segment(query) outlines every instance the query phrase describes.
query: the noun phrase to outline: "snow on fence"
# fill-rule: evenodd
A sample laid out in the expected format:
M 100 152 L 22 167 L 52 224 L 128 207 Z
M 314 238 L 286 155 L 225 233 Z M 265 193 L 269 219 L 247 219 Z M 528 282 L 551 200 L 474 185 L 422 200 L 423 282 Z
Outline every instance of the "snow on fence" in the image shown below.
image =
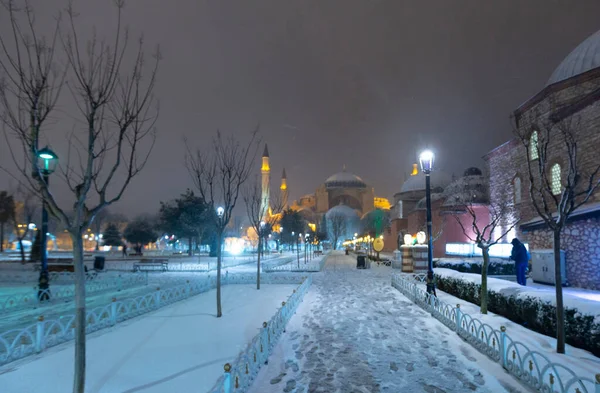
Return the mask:
M 489 358 L 501 364 L 503 368 L 526 385 L 537 391 L 545 393 L 600 393 L 600 374 L 595 374 L 595 379 L 580 376 L 564 365 L 552 361 L 541 353 L 530 349 L 524 343 L 514 340 L 507 334 L 504 325 L 498 330 L 474 317 L 469 314 L 462 312 L 459 304 L 455 307 L 427 293 L 419 282 L 425 281 L 425 274 L 394 274 L 392 278 L 392 285 L 406 296 L 431 314 Z
M 0 282 L 4 283 L 19 284 L 28 284 L 37 283 L 39 279 L 40 273 L 35 271 L 4 271 L 0 273 Z M 74 283 L 75 279 L 74 273 L 70 272 L 49 272 L 48 274 L 50 283 L 63 283 L 70 284 Z M 86 281 L 96 281 L 106 279 L 110 279 L 118 276 L 118 273 L 104 272 L 99 272 L 91 271 L 86 273 Z
M 280 265 L 276 265 L 264 266 L 263 271 L 268 273 L 275 272 L 318 272 L 322 270 L 325 264 L 328 254 L 322 256 L 315 260 L 306 263 L 301 259 L 299 263 L 295 257 L 289 263 L 285 263 Z
M 269 322 L 263 322 L 262 329 L 251 341 L 232 363 L 226 363 L 224 366 L 224 373 L 210 390 L 209 393 L 244 393 L 249 389 L 257 375 L 262 365 L 267 363 L 268 358 L 278 339 L 285 330 L 286 325 L 295 312 L 312 283 L 312 275 L 304 278 L 301 284 L 286 301 L 282 302 L 282 306 L 272 318 Z
M 63 301 L 66 299 L 73 299 L 75 294 L 75 288 L 73 283 L 69 283 L 73 285 L 66 285 L 52 286 L 51 284 L 49 289 L 39 290 L 36 285 L 31 291 L 9 295 L 0 296 L 0 314 L 31 307 L 49 304 L 53 304 L 55 300 Z M 86 280 L 86 293 L 97 293 L 114 290 L 119 291 L 136 286 L 143 286 L 148 284 L 148 274 L 128 274 L 115 276 L 106 279 L 96 280 Z
M 88 310 L 86 314 L 86 333 L 88 334 L 117 324 L 140 315 L 205 292 L 216 287 L 216 276 L 204 276 L 163 290 L 159 287 L 147 294 L 132 298 L 120 300 L 113 298 L 111 303 Z M 75 315 L 71 314 L 58 316 L 51 320 L 45 320 L 43 315 L 39 316 L 36 323 L 22 329 L 13 329 L 0 334 L 0 366 L 36 353 L 40 353 L 45 349 L 74 339 Z M 252 274 L 222 274 L 222 285 L 235 284 L 251 284 L 255 282 L 256 276 Z M 288 275 L 275 277 L 264 277 L 261 281 L 265 284 L 289 284 L 301 282 L 304 277 L 297 275 Z

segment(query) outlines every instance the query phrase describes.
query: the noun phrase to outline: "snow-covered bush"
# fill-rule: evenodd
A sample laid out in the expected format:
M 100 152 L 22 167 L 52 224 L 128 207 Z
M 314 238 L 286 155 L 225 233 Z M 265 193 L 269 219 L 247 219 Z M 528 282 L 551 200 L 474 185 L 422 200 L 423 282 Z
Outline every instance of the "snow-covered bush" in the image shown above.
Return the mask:
M 471 258 L 467 259 L 451 258 L 441 258 L 434 261 L 434 267 L 451 269 L 460 272 L 481 274 L 482 258 Z M 488 275 L 516 275 L 515 265 L 513 261 L 497 258 L 490 258 L 490 263 L 488 269 Z
M 506 281 L 506 284 L 502 283 L 502 287 L 490 284 L 488 292 L 488 309 L 492 312 L 503 316 L 534 331 L 552 337 L 556 336 L 556 308 L 553 300 L 549 300 L 547 296 L 535 297 L 524 286 L 521 292 L 518 286 L 512 288 L 517 284 Z M 597 313 L 590 312 L 589 302 L 579 298 L 570 304 L 565 300 L 565 317 L 566 343 L 589 351 L 600 357 L 600 308 L 596 307 Z M 469 275 L 451 275 L 443 274 L 436 274 L 437 285 L 440 290 L 474 304 L 480 304 L 480 284 Z M 506 293 L 502 293 L 506 286 L 512 287 Z M 581 303 L 579 309 L 574 303 Z M 552 294 L 545 291 L 544 295 Z

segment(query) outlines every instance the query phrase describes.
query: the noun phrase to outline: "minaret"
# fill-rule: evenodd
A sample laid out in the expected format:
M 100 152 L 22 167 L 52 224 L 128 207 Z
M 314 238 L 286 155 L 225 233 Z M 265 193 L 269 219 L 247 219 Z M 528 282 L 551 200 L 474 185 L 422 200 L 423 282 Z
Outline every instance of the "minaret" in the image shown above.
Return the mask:
M 264 153 L 263 151 L 262 160 L 261 172 L 262 176 L 262 186 L 261 207 L 261 211 L 265 211 L 265 217 L 268 213 L 269 206 L 270 200 L 270 171 L 269 154 L 267 144 L 265 144 Z
M 287 178 L 285 168 L 283 168 L 280 190 L 281 194 L 282 202 L 282 206 L 285 210 L 287 208 L 288 200 L 288 195 Z

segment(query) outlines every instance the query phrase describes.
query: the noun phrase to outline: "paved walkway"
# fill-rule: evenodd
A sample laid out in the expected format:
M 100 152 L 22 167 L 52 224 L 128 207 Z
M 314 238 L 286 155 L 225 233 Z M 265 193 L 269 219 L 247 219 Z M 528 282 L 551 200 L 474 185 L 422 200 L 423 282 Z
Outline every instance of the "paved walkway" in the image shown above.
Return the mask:
M 371 270 L 357 270 L 354 258 L 335 253 L 329 257 L 324 271 L 314 276 L 313 286 L 276 347 L 267 365 L 261 371 L 250 393 L 310 393 L 323 392 L 332 393 L 425 392 L 429 393 L 498 392 L 519 392 L 524 391 L 499 366 L 489 361 L 448 329 L 390 286 L 391 269 L 374 265 Z

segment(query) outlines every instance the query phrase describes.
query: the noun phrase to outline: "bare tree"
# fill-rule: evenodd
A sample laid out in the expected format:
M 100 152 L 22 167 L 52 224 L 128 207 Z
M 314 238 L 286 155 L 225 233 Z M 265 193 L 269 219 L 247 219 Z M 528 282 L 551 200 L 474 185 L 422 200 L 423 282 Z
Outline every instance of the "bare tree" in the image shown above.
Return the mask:
M 486 181 L 483 176 L 469 176 L 462 179 L 461 185 L 451 197 L 452 209 L 452 214 L 461 228 L 465 236 L 482 250 L 483 262 L 481 270 L 480 309 L 481 314 L 488 314 L 488 299 L 487 278 L 489 263 L 489 249 L 503 239 L 519 223 L 513 204 L 493 201 L 489 201 Z M 464 216 L 468 220 L 463 220 Z
M 247 215 L 251 225 L 258 237 L 257 256 L 257 289 L 260 289 L 261 250 L 264 246 L 265 236 L 267 235 L 266 231 L 271 230 L 278 220 L 284 208 L 284 202 L 280 193 L 270 194 L 269 203 L 265 205 L 262 199 L 262 187 L 260 182 L 257 180 L 248 185 L 244 190 L 243 197 L 246 207 Z
M 586 147 L 585 134 L 591 132 L 582 128 L 580 116 L 571 114 L 578 103 L 560 106 L 550 97 L 548 111 L 542 115 L 539 110 L 530 112 L 515 125 L 515 132 L 526 151 L 530 198 L 536 212 L 553 234 L 553 245 L 555 268 L 556 309 L 557 331 L 557 353 L 565 353 L 565 322 L 563 298 L 561 264 L 561 234 L 571 215 L 584 204 L 588 202 L 600 184 L 600 160 L 595 151 L 590 150 L 585 154 L 580 154 Z M 557 165 L 557 160 L 561 162 L 557 172 L 552 169 Z M 557 179 L 561 187 L 557 187 Z M 558 178 L 553 181 L 553 175 Z
M 113 46 L 93 35 L 91 40 L 84 42 L 80 40 L 76 26 L 76 13 L 71 3 L 67 8 L 65 28 L 61 29 L 61 17 L 50 42 L 39 36 L 35 29 L 33 12 L 27 3 L 24 9 L 27 36 L 18 20 L 19 11 L 11 0 L 4 6 L 10 13 L 15 46 L 12 52 L 3 41 L 1 65 L 4 77 L 0 90 L 0 100 L 4 109 L 2 120 L 19 142 L 23 153 L 23 159 L 13 153 L 13 158 L 29 189 L 42 198 L 51 215 L 58 219 L 67 230 L 73 241 L 73 256 L 75 272 L 75 367 L 73 392 L 83 393 L 85 388 L 85 331 L 86 323 L 85 300 L 85 275 L 83 259 L 83 234 L 100 211 L 121 198 L 131 181 L 143 168 L 152 148 L 154 139 L 153 128 L 157 113 L 153 111 L 152 93 L 159 61 L 158 49 L 147 76 L 142 38 L 138 42 L 129 71 L 123 72 L 123 62 L 128 49 L 128 33 L 122 26 L 121 16 L 124 4 L 122 0 L 115 0 L 117 15 Z M 74 200 L 69 209 L 59 206 L 41 168 L 37 165 L 38 143 L 42 137 L 50 137 L 43 126 L 54 108 L 65 74 L 68 78 L 70 91 L 77 105 L 81 121 L 75 124 L 69 138 L 69 149 L 60 167 L 61 178 L 73 194 Z M 66 70 L 57 73 L 54 55 L 57 47 L 62 49 L 66 58 Z M 143 143 L 147 136 L 150 143 Z
M 191 151 L 187 142 L 186 166 L 198 191 L 200 196 L 208 207 L 208 216 L 214 223 L 217 239 L 217 286 L 216 291 L 217 317 L 222 317 L 221 296 L 221 277 L 222 255 L 223 234 L 232 217 L 234 209 L 240 196 L 241 188 L 248 179 L 258 148 L 257 130 L 252 132 L 249 142 L 243 146 L 233 135 L 224 139 L 218 130 L 211 146 L 204 150 Z
M 34 193 L 30 192 L 26 187 L 18 187 L 14 195 L 15 203 L 15 207 L 12 213 L 11 220 L 13 224 L 15 235 L 19 244 L 22 265 L 26 263 L 25 251 L 23 245 L 23 240 L 26 238 L 30 231 L 29 224 L 33 222 L 37 207 L 37 199 Z
M 328 223 L 327 228 L 329 237 L 333 244 L 333 249 L 336 250 L 338 242 L 340 238 L 346 235 L 347 229 L 347 217 L 340 213 L 334 213 L 326 217 Z
M 97 237 L 95 241 L 95 250 L 97 251 L 99 250 L 100 240 L 104 224 L 110 220 L 110 213 L 108 209 L 103 209 L 97 213 L 93 221 L 92 226 L 94 235 Z

